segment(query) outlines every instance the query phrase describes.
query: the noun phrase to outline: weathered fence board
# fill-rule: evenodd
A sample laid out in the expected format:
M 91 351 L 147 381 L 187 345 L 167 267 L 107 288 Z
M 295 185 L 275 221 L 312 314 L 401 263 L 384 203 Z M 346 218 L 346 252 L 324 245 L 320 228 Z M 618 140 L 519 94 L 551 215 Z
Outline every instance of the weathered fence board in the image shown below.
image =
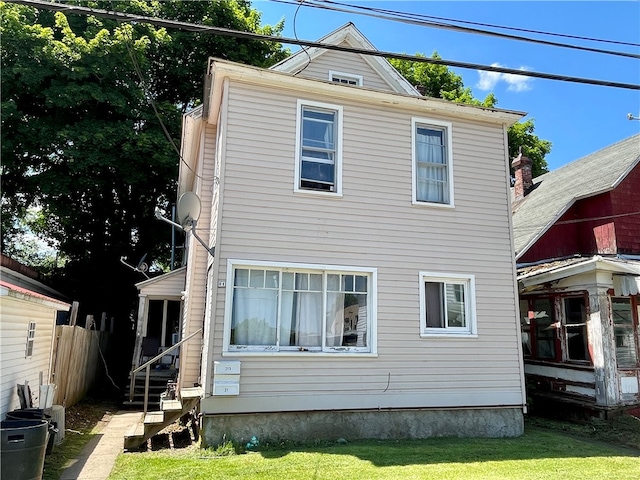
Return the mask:
M 56 336 L 54 344 L 53 367 L 51 382 L 56 385 L 54 404 L 63 405 L 68 408 L 81 400 L 94 384 L 98 375 L 103 371 L 100 349 L 104 353 L 107 349 L 110 333 L 93 330 L 88 330 L 79 326 L 60 325 L 56 327 Z

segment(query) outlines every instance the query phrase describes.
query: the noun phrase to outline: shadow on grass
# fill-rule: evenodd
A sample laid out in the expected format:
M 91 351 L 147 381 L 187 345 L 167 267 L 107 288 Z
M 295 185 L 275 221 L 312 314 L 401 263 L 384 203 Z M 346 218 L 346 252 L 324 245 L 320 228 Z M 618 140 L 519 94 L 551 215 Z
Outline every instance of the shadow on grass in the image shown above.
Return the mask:
M 90 448 L 92 452 L 102 435 L 98 433 L 85 433 L 81 434 L 68 432 L 60 445 L 54 446 L 53 452 L 49 455 L 45 457 L 44 469 L 42 479 L 45 480 L 58 480 L 66 469 L 72 467 L 81 469 L 85 462 L 79 458 L 85 447 Z M 91 443 L 92 447 L 88 447 Z
M 332 455 L 346 455 L 365 460 L 378 467 L 401 466 L 425 464 L 486 462 L 512 460 L 530 460 L 556 458 L 624 457 L 639 457 L 640 451 L 627 448 L 608 446 L 530 426 L 523 436 L 515 438 L 456 438 L 448 437 L 407 440 L 364 440 L 338 444 L 288 446 L 281 449 L 269 446 L 256 450 L 265 459 L 281 458 L 292 452 L 314 452 Z

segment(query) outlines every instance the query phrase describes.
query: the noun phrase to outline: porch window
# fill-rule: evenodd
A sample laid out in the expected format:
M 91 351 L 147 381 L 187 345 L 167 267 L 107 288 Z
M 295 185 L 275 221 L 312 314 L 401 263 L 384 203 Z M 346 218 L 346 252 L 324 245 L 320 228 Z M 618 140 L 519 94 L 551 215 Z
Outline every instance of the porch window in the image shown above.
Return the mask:
M 242 264 L 237 261 L 230 266 L 232 288 L 228 302 L 228 336 L 227 351 L 280 352 L 328 352 L 373 353 L 374 320 L 373 297 L 375 289 L 375 269 L 328 269 L 307 265 L 284 266 L 269 264 Z
M 556 359 L 556 324 L 554 320 L 554 312 L 553 303 L 550 298 L 542 298 L 533 301 L 533 316 L 535 320 L 535 330 L 536 356 L 541 359 Z
M 616 353 L 616 357 L 618 368 L 623 368 L 628 367 L 632 368 L 637 366 L 638 362 L 637 348 L 634 336 L 634 331 L 633 312 L 630 298 L 622 298 L 612 297 L 612 312 L 615 336 Z
M 530 357 L 532 353 L 532 339 L 531 330 L 532 326 L 531 323 L 531 319 L 529 315 L 529 302 L 526 300 L 520 300 L 521 337 L 522 343 L 523 355 L 526 357 Z
M 569 360 L 578 361 L 591 361 L 588 346 L 587 325 L 586 306 L 585 297 L 569 297 L 564 299 L 564 311 L 565 315 L 564 322 L 564 333 L 567 344 L 567 354 Z
M 421 335 L 425 336 L 436 335 L 476 335 L 475 308 L 475 281 L 472 275 L 441 274 L 428 272 L 420 272 L 421 328 Z

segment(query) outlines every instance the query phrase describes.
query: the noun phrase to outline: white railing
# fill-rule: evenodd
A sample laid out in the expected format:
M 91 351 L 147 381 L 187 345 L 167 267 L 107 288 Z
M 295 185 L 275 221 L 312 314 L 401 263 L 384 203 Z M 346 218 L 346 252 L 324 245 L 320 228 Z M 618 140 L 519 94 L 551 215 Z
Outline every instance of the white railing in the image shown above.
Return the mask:
M 138 367 L 132 370 L 131 373 L 130 390 L 129 401 L 133 403 L 135 383 L 135 377 L 137 373 L 146 368 L 145 390 L 144 395 L 144 414 L 147 414 L 150 374 L 150 369 L 151 365 L 166 355 L 169 354 L 198 334 L 202 332 L 202 329 L 200 329 L 190 335 L 146 362 Z

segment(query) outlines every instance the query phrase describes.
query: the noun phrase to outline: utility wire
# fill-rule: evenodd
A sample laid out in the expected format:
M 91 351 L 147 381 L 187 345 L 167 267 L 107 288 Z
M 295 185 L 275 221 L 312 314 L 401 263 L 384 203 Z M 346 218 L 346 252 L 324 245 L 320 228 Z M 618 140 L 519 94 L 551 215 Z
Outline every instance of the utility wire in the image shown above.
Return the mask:
M 528 71 L 495 66 L 409 55 L 383 51 L 363 49 L 283 37 L 278 37 L 217 27 L 117 12 L 111 12 L 99 9 L 61 4 L 42 0 L 5 0 L 9 3 L 20 4 L 42 9 L 66 12 L 81 15 L 90 15 L 124 21 L 132 21 L 151 24 L 157 26 L 195 32 L 216 34 L 249 40 L 276 42 L 358 54 L 455 67 L 469 69 L 494 72 L 575 83 L 594 85 L 633 90 L 640 90 L 640 85 L 626 83 Z
M 494 28 L 529 33 L 588 41 L 640 47 L 640 43 L 627 42 L 566 34 L 529 29 L 476 22 L 465 20 L 451 19 L 443 17 L 433 16 L 410 12 L 404 12 L 357 5 L 353 5 L 337 2 L 330 0 L 308 0 L 306 2 L 313 1 L 346 6 L 358 9 L 367 10 L 384 13 L 392 15 L 406 16 L 406 18 L 416 18 L 440 20 L 450 22 Z M 283 0 L 269 0 L 281 3 L 288 3 Z
M 322 0 L 314 2 L 314 0 L 306 0 L 305 6 L 318 9 L 336 11 L 346 13 L 355 13 L 361 15 L 398 22 L 457 31 L 467 33 L 498 37 L 511 40 L 522 41 L 557 47 L 573 49 L 617 56 L 640 59 L 640 54 L 614 51 L 536 39 L 514 35 L 449 24 L 415 19 L 420 15 L 408 13 L 340 3 L 327 0 Z M 292 0 L 269 0 L 273 2 L 294 5 L 300 2 Z M 356 12 L 342 7 L 365 10 L 364 12 Z M 507 28 L 505 27 L 494 27 L 497 28 Z M 370 12 L 380 12 L 378 13 L 368 13 Z M 451 21 L 458 22 L 456 19 Z

